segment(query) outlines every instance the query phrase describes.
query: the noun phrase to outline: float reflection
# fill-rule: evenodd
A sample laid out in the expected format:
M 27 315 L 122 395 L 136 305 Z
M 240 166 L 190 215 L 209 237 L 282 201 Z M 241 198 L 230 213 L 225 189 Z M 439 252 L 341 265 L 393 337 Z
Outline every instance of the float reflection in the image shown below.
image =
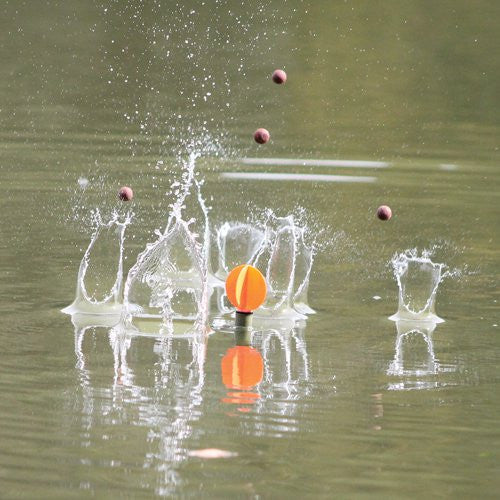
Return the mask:
M 181 466 L 204 437 L 204 419 L 213 420 L 215 412 L 221 427 L 214 429 L 210 444 L 217 446 L 227 433 L 221 416 L 239 416 L 238 426 L 241 434 L 257 436 L 280 436 L 298 431 L 300 427 L 300 410 L 313 389 L 303 323 L 290 328 L 288 323 L 281 324 L 281 328 L 255 330 L 247 339 L 234 337 L 231 347 L 227 346 L 227 333 L 210 335 L 212 354 L 207 361 L 208 335 L 178 336 L 172 334 L 158 335 L 137 335 L 121 323 L 118 316 L 72 315 L 77 378 L 76 389 L 70 396 L 72 405 L 80 409 L 79 423 L 75 422 L 82 447 L 91 449 L 93 442 L 114 439 L 129 445 L 137 452 L 137 434 L 123 434 L 122 429 L 133 425 L 136 430 L 143 429 L 139 443 L 145 448 L 140 460 L 143 470 L 158 470 L 158 494 L 173 495 L 182 483 Z M 215 390 L 213 374 L 218 373 L 217 348 L 226 343 L 226 351 L 220 365 L 224 393 Z M 222 402 L 214 405 L 214 399 Z
M 228 349 L 222 361 L 222 380 L 226 388 L 231 390 L 221 400 L 227 404 L 238 405 L 237 412 L 231 416 L 241 415 L 240 430 L 245 434 L 261 436 L 278 437 L 299 430 L 299 417 L 298 412 L 304 400 L 312 391 L 309 362 L 305 337 L 305 321 L 291 328 L 275 329 L 263 329 L 255 331 L 245 340 L 235 338 L 236 346 Z

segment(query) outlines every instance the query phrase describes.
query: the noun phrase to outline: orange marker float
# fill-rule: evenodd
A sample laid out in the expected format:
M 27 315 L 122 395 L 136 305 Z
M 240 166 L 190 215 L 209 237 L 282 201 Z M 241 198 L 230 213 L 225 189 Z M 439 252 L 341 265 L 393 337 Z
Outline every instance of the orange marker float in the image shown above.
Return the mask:
M 240 265 L 232 270 L 229 274 L 226 281 L 226 293 L 229 300 L 234 307 L 240 312 L 249 313 L 258 308 L 265 301 L 267 290 L 265 279 L 259 270 L 252 266 L 248 265 Z
M 247 327 L 251 325 L 251 312 L 261 306 L 265 300 L 267 292 L 267 288 L 265 280 L 261 272 L 251 265 L 240 265 L 233 269 L 229 274 L 226 280 L 226 294 L 230 302 L 236 309 L 236 326 Z

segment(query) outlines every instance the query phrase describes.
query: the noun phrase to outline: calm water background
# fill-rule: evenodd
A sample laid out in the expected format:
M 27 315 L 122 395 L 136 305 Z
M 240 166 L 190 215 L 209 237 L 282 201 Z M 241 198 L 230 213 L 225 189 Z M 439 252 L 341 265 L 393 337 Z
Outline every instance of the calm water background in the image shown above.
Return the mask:
M 147 497 L 154 495 L 253 498 L 374 497 L 496 497 L 499 489 L 500 456 L 499 219 L 499 42 L 500 4 L 495 1 L 266 1 L 258 8 L 255 2 L 147 2 L 3 1 L 0 5 L 0 312 L 0 498 Z M 282 215 L 304 206 L 310 226 L 323 229 L 322 241 L 335 240 L 317 258 L 310 285 L 310 303 L 317 311 L 302 332 L 306 350 L 292 355 L 293 384 L 284 385 L 285 349 L 278 339 L 271 340 L 268 367 L 274 378 L 258 386 L 259 402 L 249 405 L 222 402 L 228 391 L 221 381 L 220 359 L 235 342 L 226 334 L 216 333 L 208 339 L 204 369 L 196 370 L 188 341 L 133 337 L 127 356 L 129 373 L 116 375 L 108 328 L 88 328 L 82 347 L 84 362 L 75 356 L 73 323 L 59 311 L 73 300 L 78 265 L 91 234 L 87 216 L 94 206 L 108 213 L 115 207 L 116 191 L 123 183 L 134 186 L 136 219 L 127 242 L 127 266 L 165 219 L 169 202 L 165 195 L 192 138 L 219 145 L 220 154 L 199 161 L 214 222 L 241 218 L 269 206 Z M 387 374 L 395 355 L 396 325 L 386 319 L 397 308 L 397 290 L 388 265 L 393 252 L 437 245 L 436 259 L 462 271 L 461 276 L 444 282 L 438 293 L 437 312 L 447 320 L 431 336 L 438 369 L 426 372 L 427 352 L 416 337 L 405 346 L 405 357 L 421 368 L 419 374 Z M 223 180 L 223 171 L 264 171 L 374 176 L 374 183 L 326 183 Z M 237 159 L 244 156 L 388 161 L 387 169 L 247 166 Z M 212 446 L 238 453 L 235 458 L 208 461 L 189 457 L 188 451 Z M 273 141 L 259 148 L 250 137 L 259 125 L 270 129 Z M 382 202 L 393 206 L 394 218 L 386 224 L 375 220 L 374 211 Z M 286 86 L 272 85 L 268 74 L 283 66 L 290 76 Z M 81 176 L 91 180 L 83 198 L 77 181 Z

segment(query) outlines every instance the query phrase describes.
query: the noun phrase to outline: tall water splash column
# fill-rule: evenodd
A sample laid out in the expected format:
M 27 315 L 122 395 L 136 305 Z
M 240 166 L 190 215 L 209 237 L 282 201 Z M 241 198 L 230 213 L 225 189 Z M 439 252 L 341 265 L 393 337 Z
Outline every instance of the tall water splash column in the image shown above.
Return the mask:
M 70 314 L 120 314 L 122 307 L 123 256 L 125 232 L 127 227 L 131 221 L 132 215 L 128 214 L 123 222 L 118 221 L 118 214 L 114 213 L 111 219 L 107 223 L 103 222 L 100 213 L 96 211 L 94 217 L 95 228 L 88 246 L 81 261 L 78 274 L 75 299 L 73 303 L 61 311 Z M 116 269 L 110 268 L 110 261 L 116 264 Z
M 437 323 L 445 321 L 435 314 L 435 304 L 438 287 L 445 275 L 444 273 L 445 265 L 440 263 L 435 263 L 431 261 L 429 253 L 425 251 L 419 256 L 415 248 L 394 256 L 391 262 L 398 287 L 398 312 L 389 318 L 395 321 L 405 320 L 418 321 L 431 321 Z
M 270 211 L 266 224 L 266 232 L 265 241 L 260 251 L 256 256 L 253 263 L 266 269 L 266 279 L 269 289 L 268 299 L 258 314 L 276 317 L 288 317 L 296 319 L 305 319 L 307 314 L 311 314 L 315 312 L 307 305 L 307 292 L 314 256 L 313 246 L 308 247 L 305 242 L 305 229 L 296 225 L 293 215 L 285 217 L 277 217 Z
M 173 204 L 163 233 L 158 232 L 157 241 L 146 246 L 127 276 L 124 293 L 125 318 L 131 322 L 154 319 L 163 322 L 163 331 L 174 332 L 174 319 L 193 322 L 194 331 L 207 324 L 208 308 L 208 265 L 209 239 L 208 210 L 201 196 L 200 184 L 195 177 L 195 164 L 198 154 L 191 153 L 183 171 L 181 181 L 173 184 L 174 193 L 177 197 Z M 190 227 L 197 221 L 193 218 L 186 220 L 183 216 L 188 196 L 195 196 L 192 191 L 196 192 L 197 202 L 203 214 L 203 231 L 201 236 Z

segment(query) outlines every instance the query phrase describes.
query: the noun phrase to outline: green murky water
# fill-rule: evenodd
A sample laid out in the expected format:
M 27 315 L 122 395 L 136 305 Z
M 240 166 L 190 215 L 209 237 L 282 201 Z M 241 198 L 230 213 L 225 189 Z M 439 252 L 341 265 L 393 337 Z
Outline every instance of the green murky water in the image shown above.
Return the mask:
M 0 396 L 0 498 L 147 497 L 152 496 L 258 498 L 406 497 L 477 498 L 496 497 L 499 489 L 500 432 L 498 426 L 500 369 L 499 308 L 499 64 L 496 56 L 500 8 L 496 1 L 392 2 L 264 2 L 260 8 L 252 2 L 64 2 L 4 1 L 0 6 L 0 178 L 2 189 L 0 227 Z M 219 142 L 226 153 L 199 161 L 214 223 L 240 218 L 269 206 L 282 215 L 304 206 L 309 222 L 336 242 L 317 256 L 308 296 L 317 313 L 291 335 L 262 334 L 266 376 L 244 404 L 222 383 L 221 360 L 235 340 L 219 331 L 208 338 L 201 364 L 187 339 L 130 338 L 124 370 L 116 370 L 110 328 L 88 326 L 79 349 L 75 344 L 75 325 L 59 310 L 73 300 L 77 269 L 91 232 L 84 219 L 93 206 L 111 212 L 119 185 L 134 186 L 136 218 L 127 240 L 126 268 L 165 218 L 170 200 L 164 198 L 188 139 L 206 134 Z M 386 319 L 397 309 L 397 289 L 388 264 L 394 252 L 438 245 L 436 259 L 462 271 L 460 277 L 443 281 L 437 296 L 437 313 L 446 320 L 432 331 L 399 338 L 396 324 Z M 384 161 L 386 168 L 322 167 L 244 164 L 241 157 L 263 157 Z M 224 178 L 226 172 L 266 172 L 374 177 L 370 182 L 267 181 Z M 191 450 L 218 448 L 238 454 L 230 458 L 207 460 L 189 456 Z M 255 146 L 250 135 L 260 125 L 269 129 L 273 139 L 265 146 Z M 375 219 L 374 212 L 382 202 L 391 205 L 395 216 L 386 224 Z M 270 83 L 269 73 L 284 66 L 290 78 L 284 87 Z M 91 180 L 83 199 L 78 178 Z

